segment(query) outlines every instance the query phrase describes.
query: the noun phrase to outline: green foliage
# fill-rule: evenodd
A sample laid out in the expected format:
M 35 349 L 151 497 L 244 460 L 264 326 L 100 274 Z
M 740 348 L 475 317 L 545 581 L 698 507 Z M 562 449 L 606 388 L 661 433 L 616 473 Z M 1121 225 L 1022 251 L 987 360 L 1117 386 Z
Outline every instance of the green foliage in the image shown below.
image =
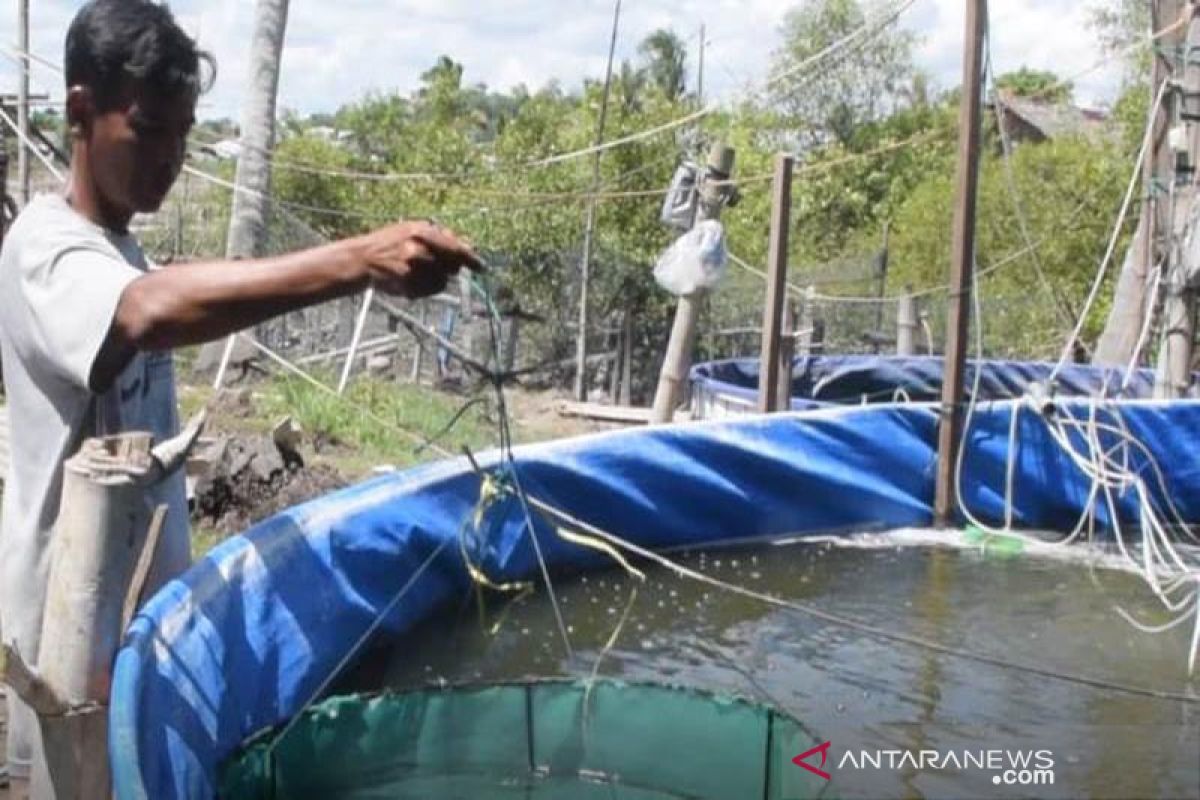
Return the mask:
M 1073 84 L 1062 82 L 1058 75 L 1050 71 L 1033 69 L 1023 66 L 1020 69 L 1000 75 L 996 80 L 996 87 L 1019 97 L 1027 97 L 1050 103 L 1066 103 L 1072 100 L 1074 89 Z
M 1128 157 L 1114 144 L 1093 142 L 1080 138 L 1018 147 L 1011 162 L 1016 193 L 1049 285 L 1041 283 L 1031 254 L 1017 256 L 981 279 L 985 321 L 985 348 L 990 355 L 1056 358 L 1069 324 L 1082 305 L 1107 242 L 1131 166 Z M 917 184 L 898 210 L 893 231 L 892 268 L 896 283 L 924 287 L 946 283 L 950 259 L 950 224 L 955 193 L 953 169 L 948 166 Z M 982 271 L 1026 249 L 1001 157 L 992 155 L 985 159 L 981 172 L 976 249 L 978 265 Z M 1092 313 L 1083 334 L 1088 341 L 1097 335 L 1107 309 L 1104 303 Z M 944 294 L 931 301 L 930 310 L 940 326 Z
M 362 377 L 354 381 L 347 391 L 348 403 L 299 379 L 285 376 L 274 378 L 264 394 L 260 411 L 265 418 L 274 419 L 286 414 L 294 417 L 308 433 L 351 447 L 364 462 L 362 466 L 381 463 L 406 466 L 422 460 L 418 441 L 438 437 L 458 412 L 462 401 L 415 386 Z M 496 440 L 496 430 L 478 407 L 467 411 L 437 445 L 454 453 L 464 445 L 477 449 L 489 447 Z M 370 410 L 372 417 L 363 413 L 360 408 Z M 380 424 L 380 420 L 390 423 L 390 427 Z
M 861 125 L 878 121 L 900 106 L 917 72 L 913 64 L 914 33 L 892 26 L 872 38 L 869 46 L 853 48 L 853 55 L 833 58 L 823 63 L 814 78 L 813 70 L 797 68 L 818 53 L 862 27 L 867 21 L 880 19 L 885 4 L 871 0 L 823 0 L 797 6 L 786 15 L 783 27 L 783 45 L 774 57 L 771 98 L 791 125 L 800 143 L 806 148 L 832 141 L 846 146 Z
M 1113 117 L 1119 128 L 1124 148 L 1132 154 L 1140 150 L 1145 133 L 1151 100 L 1148 80 L 1128 83 L 1123 89 L 1113 110 Z
M 638 51 L 644 63 L 643 68 L 650 80 L 668 100 L 677 100 L 682 98 L 686 89 L 686 51 L 683 41 L 670 29 L 659 29 L 647 36 L 639 46 Z
M 1148 80 L 1150 70 L 1152 50 L 1147 47 L 1128 52 L 1130 48 L 1149 34 L 1152 26 L 1151 4 L 1145 0 L 1094 0 L 1089 9 L 1089 23 L 1098 36 L 1105 51 L 1111 54 L 1120 54 L 1125 62 L 1127 79 L 1133 82 Z M 1158 20 L 1163 27 L 1173 20 Z
M 891 223 L 891 293 L 908 283 L 918 289 L 945 284 L 949 257 L 957 111 L 954 92 L 938 97 L 912 62 L 915 37 L 894 27 L 814 71 L 794 67 L 881 13 L 875 0 L 812 0 L 787 14 L 770 92 L 714 113 L 696 124 L 607 150 L 599 157 L 599 184 L 594 188 L 591 156 L 543 165 L 542 161 L 594 144 L 602 98 L 602 81 L 500 93 L 463 83 L 463 67 L 447 56 L 436 59 L 413 94 L 375 94 L 320 118 L 288 121 L 292 134 L 278 148 L 274 190 L 295 215 L 327 236 L 345 236 L 401 217 L 431 217 L 465 234 L 487 258 L 499 287 L 546 324 L 526 326 L 522 346 L 539 363 L 573 354 L 583 232 L 589 191 L 599 189 L 592 267 L 593 353 L 627 313 L 633 315 L 644 389 L 657 369 L 676 301 L 653 283 L 652 265 L 674 236 L 657 221 L 662 192 L 682 158 L 699 160 L 711 141 L 722 140 L 735 147 L 743 197 L 723 215 L 731 251 L 752 264 L 765 264 L 770 215 L 770 174 L 777 151 L 798 152 L 789 269 L 794 284 L 820 283 L 823 294 L 859 294 L 874 289 L 873 263 L 885 225 Z M 1064 330 L 1064 315 L 1079 305 L 1102 249 L 1128 170 L 1129 143 L 1070 141 L 1020 146 L 1013 159 L 1014 178 L 1034 240 L 1045 240 L 1040 255 L 1052 292 L 1043 286 L 1029 257 L 1018 258 L 985 280 L 988 348 L 993 354 L 1049 356 Z M 614 76 L 605 140 L 654 129 L 695 112 L 696 100 L 686 92 L 687 53 L 677 34 L 661 29 L 642 42 L 637 63 L 624 62 Z M 1024 246 L 1001 161 L 991 153 L 983 166 L 978 260 L 983 268 Z M 702 330 L 758 324 L 763 296 L 762 279 L 735 270 L 709 302 Z M 1071 90 L 1050 73 L 1022 68 L 999 79 L 1001 88 L 1066 101 Z M 1114 112 L 1125 129 L 1140 130 L 1146 92 L 1129 89 Z M 709 336 L 700 343 L 706 355 L 728 355 L 728 344 Z M 347 171 L 392 176 L 371 181 L 337 174 Z M 941 296 L 929 305 L 938 339 Z M 317 125 L 336 128 L 337 138 L 312 134 Z M 314 165 L 316 170 L 287 168 L 288 163 Z

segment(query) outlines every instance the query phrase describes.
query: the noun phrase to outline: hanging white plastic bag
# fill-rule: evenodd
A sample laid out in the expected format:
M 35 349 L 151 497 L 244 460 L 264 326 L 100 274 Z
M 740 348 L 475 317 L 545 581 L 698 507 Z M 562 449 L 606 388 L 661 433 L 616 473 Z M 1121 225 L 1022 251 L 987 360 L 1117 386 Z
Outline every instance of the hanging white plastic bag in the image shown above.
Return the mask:
M 653 274 L 661 287 L 678 296 L 691 294 L 700 289 L 712 289 L 721 281 L 725 273 L 727 258 L 723 227 L 719 221 L 706 220 L 684 234 L 659 258 Z

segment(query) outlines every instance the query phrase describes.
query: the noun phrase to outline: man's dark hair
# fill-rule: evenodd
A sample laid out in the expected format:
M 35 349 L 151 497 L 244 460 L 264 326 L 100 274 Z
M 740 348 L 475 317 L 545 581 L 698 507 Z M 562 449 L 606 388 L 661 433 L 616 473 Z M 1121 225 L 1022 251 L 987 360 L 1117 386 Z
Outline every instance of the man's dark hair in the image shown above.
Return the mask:
M 215 75 L 215 61 L 209 53 L 199 50 L 194 42 L 178 25 L 167 6 L 146 0 L 90 0 L 76 15 L 67 34 L 65 50 L 65 67 L 67 88 L 80 84 L 92 89 L 99 111 L 111 110 L 121 99 L 123 92 L 131 83 L 167 95 L 186 91 L 198 94 L 208 89 Z

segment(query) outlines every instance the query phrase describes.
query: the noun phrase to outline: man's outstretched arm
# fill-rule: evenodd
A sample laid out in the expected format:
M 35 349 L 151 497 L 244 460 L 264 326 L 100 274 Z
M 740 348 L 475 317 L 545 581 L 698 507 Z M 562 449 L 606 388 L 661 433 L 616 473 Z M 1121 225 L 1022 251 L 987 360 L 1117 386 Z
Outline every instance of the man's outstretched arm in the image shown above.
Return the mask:
M 138 350 L 166 349 L 213 340 L 293 310 L 360 291 L 372 285 L 385 292 L 413 298 L 437 294 L 460 268 L 480 269 L 480 260 L 469 247 L 451 233 L 427 222 L 401 222 L 361 236 L 291 254 L 250 261 L 215 261 L 174 266 L 148 273 L 129 284 L 121 294 L 110 330 L 92 366 L 88 385 L 95 392 L 105 391 Z

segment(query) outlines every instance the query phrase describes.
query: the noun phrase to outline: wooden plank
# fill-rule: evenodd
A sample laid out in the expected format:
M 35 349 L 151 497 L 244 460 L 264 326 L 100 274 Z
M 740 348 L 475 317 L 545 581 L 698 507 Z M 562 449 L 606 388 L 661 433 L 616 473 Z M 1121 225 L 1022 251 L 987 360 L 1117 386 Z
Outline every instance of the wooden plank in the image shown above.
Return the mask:
M 557 405 L 557 412 L 563 416 L 580 417 L 598 421 L 631 424 L 650 424 L 654 409 L 628 406 L 615 406 L 596 403 L 565 401 L 560 401 Z M 675 414 L 675 421 L 690 421 L 692 418 L 689 411 L 680 411 Z

